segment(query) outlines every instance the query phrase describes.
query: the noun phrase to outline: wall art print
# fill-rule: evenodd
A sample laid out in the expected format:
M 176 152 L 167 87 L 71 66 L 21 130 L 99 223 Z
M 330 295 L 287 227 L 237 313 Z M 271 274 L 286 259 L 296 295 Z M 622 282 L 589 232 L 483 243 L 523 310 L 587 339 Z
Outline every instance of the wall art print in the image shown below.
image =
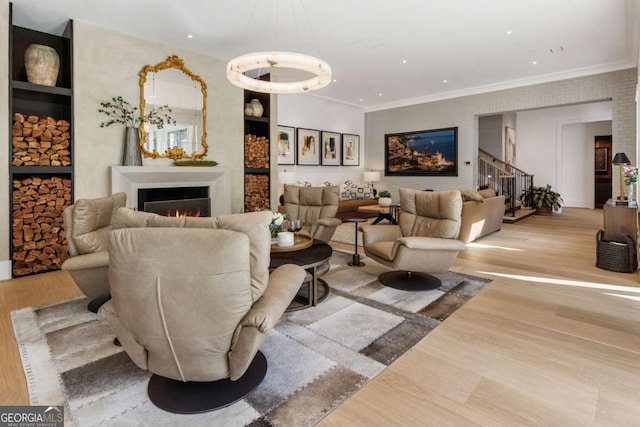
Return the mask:
M 342 150 L 341 139 L 341 133 L 322 131 L 321 136 L 322 143 L 321 146 L 321 165 L 330 165 L 337 166 L 341 165 L 342 158 L 341 154 Z
M 342 134 L 342 166 L 359 166 L 360 162 L 360 136 L 353 134 Z
M 297 165 L 320 165 L 320 131 L 316 130 L 301 128 L 297 128 Z
M 385 135 L 385 175 L 410 176 L 420 176 L 424 175 L 437 176 L 458 176 L 458 127 L 397 133 Z
M 277 148 L 278 152 L 277 161 L 277 165 L 295 165 L 296 144 L 295 131 L 295 127 L 283 126 L 279 125 L 277 129 Z

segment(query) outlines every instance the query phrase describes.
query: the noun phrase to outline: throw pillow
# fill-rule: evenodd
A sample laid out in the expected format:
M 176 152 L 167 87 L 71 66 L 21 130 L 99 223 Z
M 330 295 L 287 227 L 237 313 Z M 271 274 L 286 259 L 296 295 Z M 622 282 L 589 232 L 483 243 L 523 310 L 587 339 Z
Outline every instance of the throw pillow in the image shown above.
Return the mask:
M 354 183 L 350 181 L 346 181 L 340 188 L 340 200 L 370 199 L 374 199 L 373 185 L 370 183 L 361 184 L 357 183 Z
M 484 198 L 482 196 L 478 191 L 472 190 L 462 189 L 464 190 L 460 190 L 463 202 L 470 201 L 475 201 L 480 203 L 484 203 Z

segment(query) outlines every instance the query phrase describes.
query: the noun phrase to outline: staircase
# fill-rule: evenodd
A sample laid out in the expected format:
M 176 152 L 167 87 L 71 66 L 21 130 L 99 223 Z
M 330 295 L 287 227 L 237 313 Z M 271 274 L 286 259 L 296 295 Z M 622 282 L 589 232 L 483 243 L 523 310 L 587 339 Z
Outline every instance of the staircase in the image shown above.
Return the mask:
M 533 176 L 511 164 L 507 163 L 495 156 L 485 150 L 479 149 L 478 164 L 478 188 L 482 189 L 489 188 L 495 190 L 497 194 L 505 196 L 505 222 L 515 222 L 529 215 L 516 215 L 516 213 L 521 207 L 518 197 L 524 189 L 528 188 L 533 185 Z M 526 214 L 531 214 L 535 211 L 531 211 Z

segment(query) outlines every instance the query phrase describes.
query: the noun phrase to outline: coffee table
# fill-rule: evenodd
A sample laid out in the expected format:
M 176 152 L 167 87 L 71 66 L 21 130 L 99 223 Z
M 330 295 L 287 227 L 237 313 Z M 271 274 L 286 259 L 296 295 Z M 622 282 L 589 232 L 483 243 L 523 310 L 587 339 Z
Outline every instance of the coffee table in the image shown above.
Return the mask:
M 328 263 L 332 255 L 332 250 L 331 246 L 324 242 L 319 240 L 314 240 L 311 246 L 307 248 L 295 251 L 283 252 L 271 252 L 270 271 L 284 264 L 294 264 L 299 266 L 307 271 L 307 275 L 298 293 L 286 311 L 294 311 L 314 306 L 326 299 L 329 293 L 329 287 L 327 283 L 318 277 L 328 271 Z
M 388 220 L 392 224 L 396 225 L 398 220 L 398 214 L 400 206 L 399 203 L 395 205 L 386 206 L 374 205 L 369 205 L 357 207 L 359 212 L 373 213 L 377 214 L 377 218 L 373 222 L 372 224 L 377 224 L 384 219 Z

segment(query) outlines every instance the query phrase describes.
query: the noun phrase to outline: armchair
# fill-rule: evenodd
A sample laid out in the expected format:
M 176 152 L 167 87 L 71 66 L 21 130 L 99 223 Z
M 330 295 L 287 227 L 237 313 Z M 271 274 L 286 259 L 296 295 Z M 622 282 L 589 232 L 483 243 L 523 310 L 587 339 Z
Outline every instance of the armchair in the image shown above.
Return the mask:
M 148 385 L 149 399 L 158 407 L 174 413 L 200 413 L 225 407 L 249 394 L 263 380 L 268 364 L 259 348 L 265 337 L 278 321 L 304 280 L 305 271 L 298 266 L 284 265 L 269 274 L 270 238 L 268 226 L 272 216 L 268 211 L 208 218 L 197 222 L 201 227 L 191 227 L 180 222 L 148 215 L 132 218 L 122 217 L 121 228 L 111 232 L 109 244 L 110 262 L 109 271 L 112 299 L 101 307 L 99 314 L 107 319 L 123 347 L 136 365 L 153 373 Z M 157 227 L 144 222 L 167 220 L 164 226 Z M 139 222 L 130 229 L 124 222 Z
M 111 220 L 114 213 L 118 208 L 124 207 L 126 200 L 126 193 L 118 193 L 108 197 L 95 199 L 79 199 L 72 205 L 64 209 L 63 216 L 63 223 L 70 257 L 62 264 L 61 268 L 68 271 L 77 285 L 86 296 L 93 299 L 89 305 L 88 309 L 96 313 L 99 308 L 109 297 L 108 268 L 109 263 L 108 244 L 108 236 L 111 229 Z
M 302 225 L 302 233 L 325 242 L 329 242 L 333 236 L 337 227 L 341 224 L 341 221 L 335 217 L 338 209 L 339 195 L 339 186 L 312 187 L 304 187 L 284 185 L 284 211 L 288 216 L 290 220 L 300 220 Z
M 402 271 L 383 272 L 378 279 L 383 285 L 404 290 L 421 290 L 434 289 L 441 286 L 440 279 L 425 273 L 444 273 L 450 268 L 459 251 L 465 249 L 465 244 L 457 239 L 460 229 L 462 205 L 462 199 L 459 191 L 432 192 L 401 188 L 400 193 L 401 212 L 398 225 L 366 225 L 359 227 L 363 232 L 363 245 L 366 255 L 380 263 Z

